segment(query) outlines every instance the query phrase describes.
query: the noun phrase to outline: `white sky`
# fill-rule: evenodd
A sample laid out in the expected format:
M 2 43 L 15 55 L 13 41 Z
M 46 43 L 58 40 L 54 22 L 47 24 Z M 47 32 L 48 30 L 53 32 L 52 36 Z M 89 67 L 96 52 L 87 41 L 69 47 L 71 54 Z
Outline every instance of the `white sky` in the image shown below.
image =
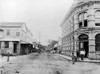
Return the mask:
M 0 22 L 25 22 L 27 26 L 31 31 L 34 37 L 38 42 L 39 40 L 39 31 L 40 33 L 40 41 L 45 44 L 47 43 L 48 39 L 52 39 L 57 40 L 60 35 L 61 37 L 61 29 L 60 25 L 62 21 L 63 20 L 65 15 L 73 3 L 73 0 L 0 0 Z

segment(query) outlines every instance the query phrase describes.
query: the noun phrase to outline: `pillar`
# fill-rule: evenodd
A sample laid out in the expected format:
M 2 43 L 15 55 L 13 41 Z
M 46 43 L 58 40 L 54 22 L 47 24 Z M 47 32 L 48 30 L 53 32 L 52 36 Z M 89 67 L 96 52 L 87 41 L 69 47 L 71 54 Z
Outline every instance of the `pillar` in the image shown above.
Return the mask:
M 93 32 L 90 32 L 89 35 L 89 58 L 91 59 L 95 59 L 96 58 L 95 51 L 95 37 Z
M 74 55 L 77 56 L 76 51 L 77 51 L 79 47 L 78 46 L 78 36 L 76 35 L 74 35 Z
M 5 43 L 3 42 L 1 42 L 1 49 L 4 49 Z
M 10 54 L 13 54 L 13 50 L 14 48 L 12 40 L 10 43 L 9 41 L 9 48 Z
M 21 54 L 21 48 L 20 50 L 21 46 L 19 41 L 17 44 L 17 53 L 18 55 Z
M 74 30 L 78 29 L 79 24 L 77 23 L 79 22 L 78 19 L 78 15 L 76 13 L 74 16 Z
M 93 8 L 90 8 L 87 13 L 88 26 L 89 27 L 94 27 L 95 25 L 95 12 Z
M 5 53 L 5 48 L 4 50 L 5 44 L 4 42 L 1 42 L 1 54 Z

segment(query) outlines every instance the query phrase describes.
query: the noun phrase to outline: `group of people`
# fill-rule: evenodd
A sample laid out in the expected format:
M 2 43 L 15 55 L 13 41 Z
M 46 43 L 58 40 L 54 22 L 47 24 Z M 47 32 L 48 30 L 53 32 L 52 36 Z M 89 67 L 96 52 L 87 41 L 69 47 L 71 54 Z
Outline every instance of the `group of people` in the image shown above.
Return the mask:
M 75 58 L 73 51 L 72 54 L 72 63 L 75 64 L 75 61 L 78 61 L 80 57 L 82 61 L 83 59 L 84 61 L 85 53 L 86 55 L 85 49 L 81 48 L 82 49 L 77 50 L 77 56 Z
M 79 49 L 81 50 L 77 50 L 77 59 L 78 61 L 80 57 L 82 61 L 83 60 L 85 55 L 85 49 L 83 48 Z

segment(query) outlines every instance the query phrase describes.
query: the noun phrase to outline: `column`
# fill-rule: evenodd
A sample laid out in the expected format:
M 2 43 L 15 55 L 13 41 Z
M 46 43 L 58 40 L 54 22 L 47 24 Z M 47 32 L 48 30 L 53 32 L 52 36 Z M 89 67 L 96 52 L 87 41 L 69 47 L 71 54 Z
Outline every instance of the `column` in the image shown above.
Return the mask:
M 3 42 L 1 42 L 1 49 L 4 49 L 5 43 Z
M 95 12 L 93 8 L 90 8 L 87 13 L 87 15 L 88 27 L 94 27 L 95 25 Z
M 21 54 L 21 50 L 20 47 L 21 49 L 20 45 L 21 47 L 20 42 L 18 42 L 17 45 L 17 53 L 18 55 Z
M 89 35 L 89 58 L 92 59 L 96 58 L 95 51 L 95 37 L 93 32 L 90 32 Z
M 76 13 L 74 16 L 74 30 L 76 30 L 77 29 L 79 25 L 78 22 L 79 22 L 78 19 L 78 15 Z
M 10 54 L 13 54 L 13 48 L 14 50 L 13 42 L 9 42 L 9 48 Z
M 78 49 L 78 36 L 76 35 L 74 35 L 74 55 L 77 56 L 76 52 Z
M 1 54 L 4 53 L 5 53 L 5 48 L 4 50 L 5 43 L 3 42 L 1 42 Z

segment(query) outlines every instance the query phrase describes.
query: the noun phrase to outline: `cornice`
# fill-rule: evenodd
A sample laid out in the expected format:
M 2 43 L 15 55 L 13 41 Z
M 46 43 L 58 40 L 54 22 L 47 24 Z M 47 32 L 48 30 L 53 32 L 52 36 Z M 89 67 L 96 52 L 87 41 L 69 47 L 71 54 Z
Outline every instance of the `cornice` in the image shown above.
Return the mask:
M 68 19 L 71 15 L 73 13 L 78 9 L 80 8 L 83 9 L 83 7 L 87 5 L 89 8 L 89 6 L 94 4 L 95 3 L 100 3 L 100 0 L 88 0 L 80 4 L 76 4 L 78 3 L 72 5 L 72 6 L 69 11 L 66 15 L 62 23 L 61 22 L 61 27 L 63 25 L 66 20 L 68 20 Z
M 83 34 L 81 33 L 85 34 L 88 33 L 92 31 L 96 31 L 99 30 L 100 32 L 100 27 L 91 27 L 89 28 L 85 27 L 81 27 L 83 28 L 79 28 L 73 31 L 66 36 L 62 38 L 68 38 L 75 35 L 76 34 Z

